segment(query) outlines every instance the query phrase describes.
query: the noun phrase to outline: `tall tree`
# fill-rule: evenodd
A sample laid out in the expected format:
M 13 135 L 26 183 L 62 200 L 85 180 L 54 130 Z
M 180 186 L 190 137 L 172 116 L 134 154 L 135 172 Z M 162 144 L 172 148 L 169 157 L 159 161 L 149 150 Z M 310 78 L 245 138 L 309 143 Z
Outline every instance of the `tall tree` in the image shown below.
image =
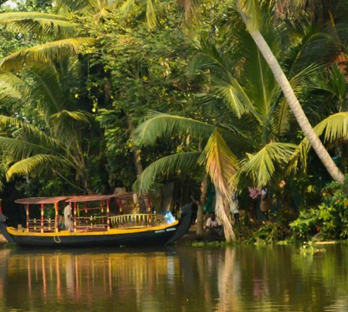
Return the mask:
M 80 64 L 61 64 L 59 69 L 53 66 L 47 66 L 43 68 L 32 67 L 24 72 L 22 80 L 9 73 L 3 73 L 1 77 L 2 88 L 0 94 L 0 99 L 3 104 L 12 106 L 12 112 L 16 112 L 16 117 L 0 115 L 0 125 L 7 135 L 0 135 L 0 145 L 5 153 L 9 167 L 6 178 L 11 179 L 14 175 L 31 176 L 39 175 L 42 171 L 51 171 L 55 175 L 74 187 L 79 192 L 93 192 L 91 184 L 92 176 L 97 176 L 99 172 L 93 169 L 93 155 L 98 155 L 99 139 L 94 140 L 88 133 L 94 128 L 94 134 L 98 133 L 90 113 L 90 109 L 80 93 L 83 85 L 81 81 Z
M 249 33 L 265 59 L 273 73 L 276 80 L 281 88 L 288 103 L 301 129 L 307 138 L 313 148 L 333 179 L 343 184 L 345 178 L 343 174 L 339 169 L 313 129 L 298 100 L 293 90 L 289 81 L 284 73 L 275 56 L 260 31 L 258 25 L 258 4 L 256 0 L 237 0 L 237 6 Z

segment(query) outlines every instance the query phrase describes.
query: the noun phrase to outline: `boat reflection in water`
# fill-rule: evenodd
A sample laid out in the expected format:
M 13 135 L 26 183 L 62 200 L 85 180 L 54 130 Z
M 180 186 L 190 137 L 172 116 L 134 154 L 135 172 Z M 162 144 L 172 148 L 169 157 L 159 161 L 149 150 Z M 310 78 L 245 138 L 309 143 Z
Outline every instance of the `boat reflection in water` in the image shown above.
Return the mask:
M 7 302 L 8 308 L 24 310 L 31 310 L 31 307 L 35 307 L 35 312 L 41 308 L 47 311 L 47 307 L 52 306 L 53 312 L 55 304 L 63 306 L 67 309 L 87 309 L 91 311 L 99 305 L 102 309 L 122 309 L 130 311 L 136 311 L 138 307 L 155 303 L 158 295 L 163 292 L 175 293 L 175 275 L 180 270 L 178 257 L 172 256 L 166 252 L 156 252 L 149 255 L 141 253 L 74 254 L 70 253 L 30 254 L 13 252 L 8 258 L 7 269 L 7 276 L 0 276 L 0 285 L 6 285 L 1 287 L 0 298 L 2 302 Z M 0 257 L 5 257 L 1 253 Z
M 348 286 L 348 265 L 345 260 L 348 255 L 348 246 L 330 246 L 326 253 L 305 257 L 300 255 L 295 248 L 287 247 L 266 248 L 244 247 L 208 250 L 204 249 L 183 248 L 146 252 L 123 250 L 113 253 L 108 250 L 80 250 L 76 253 L 72 252 L 46 251 L 32 252 L 0 249 L 0 311 L 137 311 L 180 311 L 184 312 L 207 311 L 283 311 L 348 311 L 348 295 L 346 290 Z

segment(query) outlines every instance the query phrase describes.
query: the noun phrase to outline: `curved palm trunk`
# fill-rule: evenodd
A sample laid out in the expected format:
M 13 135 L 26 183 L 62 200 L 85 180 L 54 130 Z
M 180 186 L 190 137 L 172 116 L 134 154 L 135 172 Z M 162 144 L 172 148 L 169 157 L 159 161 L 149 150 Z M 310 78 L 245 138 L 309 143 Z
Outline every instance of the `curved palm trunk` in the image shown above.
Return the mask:
M 232 222 L 229 216 L 230 215 L 228 209 L 228 200 L 226 200 L 226 197 L 222 195 L 218 189 L 217 187 L 216 189 L 216 201 L 215 212 L 223 227 L 226 241 L 231 242 L 236 240 L 236 237 L 234 231 L 233 232 Z
M 252 29 L 249 18 L 242 12 L 241 7 L 240 0 L 237 0 L 237 4 L 241 15 L 252 38 L 268 64 L 273 73 L 276 80 L 281 88 L 288 103 L 301 129 L 307 138 L 309 142 L 333 179 L 343 184 L 345 178 L 343 174 L 336 165 L 326 149 L 314 131 L 305 114 L 288 80 L 273 53 L 262 35 L 258 29 Z

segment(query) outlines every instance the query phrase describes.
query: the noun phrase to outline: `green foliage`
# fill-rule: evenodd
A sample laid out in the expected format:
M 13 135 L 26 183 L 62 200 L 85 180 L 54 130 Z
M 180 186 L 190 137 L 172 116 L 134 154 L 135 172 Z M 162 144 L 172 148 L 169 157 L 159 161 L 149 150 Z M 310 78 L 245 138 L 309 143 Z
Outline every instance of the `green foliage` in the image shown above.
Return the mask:
M 314 244 L 313 242 L 306 242 L 301 246 L 299 250 L 301 255 L 305 256 L 308 255 L 313 255 L 317 253 L 321 253 L 327 251 L 323 248 L 317 248 Z
M 172 155 L 178 152 L 192 152 L 197 150 L 197 140 L 191 148 L 186 148 L 192 137 L 189 130 L 196 128 L 206 128 L 204 137 L 209 137 L 214 127 L 202 121 L 197 122 L 188 118 L 184 118 L 185 112 L 191 109 L 192 98 L 191 87 L 187 78 L 186 67 L 193 50 L 190 44 L 185 40 L 182 23 L 183 17 L 182 12 L 174 1 L 157 2 L 154 6 L 160 6 L 160 10 L 156 12 L 157 26 L 149 31 L 149 25 L 140 17 L 134 18 L 144 10 L 139 1 L 126 1 L 119 11 L 112 11 L 99 25 L 87 18 L 85 25 L 88 30 L 88 36 L 96 38 L 95 47 L 90 51 L 92 55 L 91 62 L 94 73 L 90 78 L 89 85 L 90 94 L 101 126 L 105 129 L 106 147 L 110 180 L 131 187 L 136 177 L 136 173 L 132 164 L 134 160 L 133 153 L 140 153 L 142 164 L 147 165 L 165 155 Z M 170 135 L 168 140 L 157 142 L 175 126 L 180 124 L 182 131 L 179 135 Z M 150 111 L 179 112 L 183 115 L 177 118 L 166 114 L 153 113 L 144 122 L 144 118 Z M 134 146 L 135 141 L 130 139 L 135 127 L 142 122 L 142 128 L 136 130 L 138 147 Z M 147 176 L 149 172 L 163 172 L 150 169 L 143 174 Z M 154 148 L 146 147 L 149 143 L 154 144 Z M 164 176 L 160 174 L 159 179 Z
M 277 166 L 287 164 L 295 149 L 296 149 L 296 145 L 287 143 L 277 143 L 273 142 L 266 145 L 259 151 L 253 155 L 247 155 L 248 157 L 242 161 L 241 168 L 239 175 L 243 175 L 243 174 L 252 176 L 252 180 L 257 182 L 256 186 L 262 187 L 268 184 L 273 177 L 275 171 Z
M 143 172 L 140 176 L 134 188 L 139 192 L 147 194 L 151 186 L 157 177 L 160 176 L 164 177 L 174 173 L 179 174 L 186 173 L 196 169 L 198 165 L 198 159 L 201 153 L 199 152 L 186 152 L 182 153 L 178 153 L 171 155 L 163 157 L 151 163 Z
M 92 38 L 83 38 L 71 38 L 54 41 L 43 44 L 18 51 L 7 56 L 3 59 L 0 65 L 2 70 L 17 70 L 23 67 L 28 64 L 32 65 L 36 64 L 49 63 L 53 61 L 57 62 L 62 60 L 70 56 L 73 56 L 77 54 L 82 53 L 86 45 L 94 44 Z
M 321 184 L 326 182 L 317 161 L 304 141 L 297 152 L 307 157 L 310 178 L 299 172 L 285 170 L 295 146 L 303 137 L 294 121 L 293 116 L 268 66 L 245 28 L 233 1 L 185 1 L 185 6 L 175 0 L 74 1 L 56 0 L 54 6 L 47 0 L 22 1 L 16 12 L 6 12 L 1 15 L 0 56 L 3 70 L 13 70 L 14 74 L 0 72 L 1 127 L 3 131 L 0 141 L 4 173 L 9 167 L 8 176 L 17 179 L 22 175 L 30 181 L 20 180 L 17 187 L 28 195 L 36 194 L 35 183 L 45 194 L 54 194 L 55 188 L 70 190 L 69 182 L 75 183 L 81 193 L 87 187 L 97 193 L 116 185 L 131 188 L 137 176 L 134 164 L 134 155 L 140 156 L 144 170 L 139 186 L 144 191 L 181 176 L 198 181 L 201 171 L 196 168 L 198 155 L 202 154 L 200 164 L 209 172 L 214 183 L 228 195 L 230 186 L 272 185 L 276 189 L 281 179 L 300 182 L 291 184 L 291 191 L 304 194 L 303 202 L 313 204 Z M 295 19 L 293 10 L 299 5 L 279 6 L 280 1 L 241 1 L 241 8 L 259 27 L 285 72 L 308 117 L 328 146 L 334 146 L 345 157 L 343 141 L 347 138 L 347 96 L 346 71 L 340 64 L 332 65 L 343 52 L 347 42 L 346 7 L 326 2 L 330 14 L 321 6 L 306 7 Z M 345 215 L 337 212 L 345 207 L 324 202 L 320 216 L 311 211 L 303 212 L 294 229 L 298 236 L 305 237 L 319 224 L 330 237 L 337 235 L 337 219 Z M 257 233 L 261 242 L 277 236 L 278 230 L 268 225 Z M 47 168 L 64 177 L 55 181 Z M 298 154 L 292 158 L 295 166 Z
M 270 244 L 274 244 L 280 240 L 284 239 L 287 234 L 287 230 L 281 223 L 275 222 L 266 222 L 266 223 L 262 225 L 259 229 L 252 234 L 251 242 L 256 245 Z
M 147 120 L 140 124 L 134 132 L 133 135 L 133 139 L 134 143 L 140 146 L 147 145 L 153 145 L 158 139 L 170 137 L 175 133 L 181 135 L 186 136 L 190 135 L 199 139 L 207 139 L 213 132 L 215 127 L 209 124 L 193 119 L 180 116 L 176 116 L 165 114 L 154 113 L 147 116 Z
M 316 209 L 312 208 L 313 209 L 299 211 L 301 212 L 300 213 L 299 218 L 291 223 L 290 224 L 293 234 L 296 238 L 303 239 L 301 240 L 307 239 L 315 234 L 317 230 L 316 226 L 318 225 L 318 212 Z
M 53 34 L 65 37 L 74 33 L 78 24 L 74 23 L 68 18 L 64 16 L 53 14 L 33 12 L 9 12 L 0 14 L 0 25 L 6 25 L 6 30 L 17 33 L 28 34 L 26 33 L 32 34 L 34 33 L 40 35 L 38 36 Z
M 52 172 L 58 177 L 80 192 L 90 191 L 94 189 L 99 190 L 102 183 L 99 172 L 94 170 L 101 165 L 97 162 L 99 156 L 98 144 L 94 143 L 99 139 L 94 139 L 98 134 L 98 128 L 93 121 L 92 116 L 88 111 L 88 106 L 83 99 L 79 99 L 74 92 L 78 92 L 83 89 L 81 73 L 78 66 L 71 62 L 66 69 L 61 62 L 60 67 L 51 65 L 44 68 L 33 66 L 24 72 L 21 80 L 10 75 L 5 76 L 16 83 L 12 85 L 16 92 L 6 89 L 2 90 L 3 103 L 17 101 L 16 105 L 12 106 L 12 111 L 16 113 L 17 117 L 12 117 L 0 115 L 0 125 L 5 132 L 0 137 L 0 145 L 6 154 L 3 161 L 9 165 L 6 175 L 9 180 L 17 175 L 34 177 L 45 176 L 45 172 Z M 84 135 L 92 129 L 96 132 L 94 137 Z
M 336 183 L 332 183 L 325 188 L 322 193 L 325 201 L 316 208 L 301 211 L 299 218 L 290 224 L 292 230 L 295 237 L 302 239 L 307 239 L 318 232 L 321 234 L 324 239 L 348 239 L 348 201 L 346 189 L 346 185 L 342 186 Z

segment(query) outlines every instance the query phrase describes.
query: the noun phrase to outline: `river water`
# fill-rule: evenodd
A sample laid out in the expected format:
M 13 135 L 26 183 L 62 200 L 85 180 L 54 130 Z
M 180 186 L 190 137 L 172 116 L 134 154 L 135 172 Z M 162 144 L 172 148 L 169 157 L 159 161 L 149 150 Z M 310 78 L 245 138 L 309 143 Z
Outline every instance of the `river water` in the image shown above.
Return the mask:
M 118 250 L 103 249 L 91 250 L 33 251 L 0 249 L 0 311 L 43 311 L 48 312 L 63 311 L 103 311 L 156 312 L 171 311 L 175 312 L 222 311 L 348 311 L 348 246 L 342 245 L 325 246 L 326 252 L 303 256 L 294 246 L 260 247 L 236 247 L 227 249 L 178 248 L 149 251 L 131 250 L 124 249 Z

